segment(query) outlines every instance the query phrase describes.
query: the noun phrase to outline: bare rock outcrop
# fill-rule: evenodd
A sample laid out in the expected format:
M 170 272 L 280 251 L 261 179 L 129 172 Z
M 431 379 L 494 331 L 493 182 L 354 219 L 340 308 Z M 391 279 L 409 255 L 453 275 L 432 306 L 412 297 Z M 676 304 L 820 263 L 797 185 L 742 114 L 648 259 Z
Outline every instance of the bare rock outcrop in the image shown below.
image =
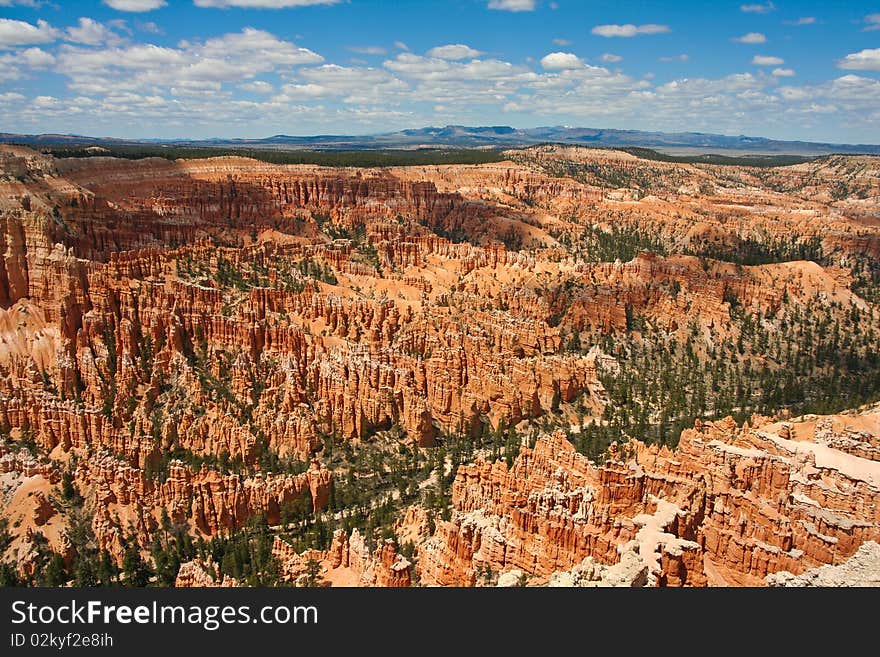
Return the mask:
M 174 586 L 178 588 L 230 587 L 236 587 L 241 586 L 240 582 L 234 578 L 220 574 L 216 565 L 210 558 L 205 561 L 193 560 L 181 564 Z
M 480 572 L 516 570 L 547 580 L 572 583 L 594 577 L 590 568 L 621 563 L 621 554 L 638 555 L 644 566 L 644 583 L 657 586 L 759 585 L 769 573 L 785 570 L 797 573 L 852 556 L 864 542 L 880 539 L 880 519 L 876 502 L 880 493 L 879 462 L 834 448 L 853 432 L 837 432 L 833 427 L 850 421 L 877 431 L 879 415 L 875 409 L 861 416 L 835 416 L 789 423 L 739 427 L 731 420 L 702 424 L 684 432 L 676 452 L 629 442 L 616 458 L 598 468 L 579 454 L 561 435 L 542 436 L 532 450 L 524 447 L 510 470 L 501 462 L 461 466 L 453 486 L 453 515 L 451 521 L 438 523 L 436 533 L 418 548 L 421 582 L 443 585 L 474 585 Z
M 295 582 L 302 582 L 310 561 L 317 562 L 321 564 L 321 578 L 333 586 L 409 587 L 412 583 L 411 562 L 399 554 L 393 540 L 389 539 L 381 541 L 372 551 L 361 534 L 356 528 L 350 534 L 338 529 L 334 534 L 331 546 L 327 551 L 308 550 L 299 554 L 283 539 L 276 537 L 273 547 L 273 555 L 279 562 L 286 579 Z
M 844 562 L 836 565 L 827 565 L 807 570 L 798 576 L 786 571 L 782 571 L 768 575 L 766 579 L 768 586 L 775 587 L 875 587 L 880 586 L 880 545 L 873 541 L 868 541 L 861 546 L 857 552 Z

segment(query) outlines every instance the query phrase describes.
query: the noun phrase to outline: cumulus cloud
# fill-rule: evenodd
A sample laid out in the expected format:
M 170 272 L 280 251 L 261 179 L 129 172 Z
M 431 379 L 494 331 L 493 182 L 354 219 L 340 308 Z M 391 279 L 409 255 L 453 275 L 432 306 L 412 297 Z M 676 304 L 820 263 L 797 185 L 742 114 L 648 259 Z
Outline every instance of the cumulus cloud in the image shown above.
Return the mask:
M 471 59 L 482 54 L 482 52 L 463 44 L 449 44 L 432 48 L 426 53 L 429 57 L 433 57 L 442 59 L 451 60 Z
M 736 73 L 718 79 L 690 78 L 672 81 L 659 86 L 657 92 L 663 94 L 681 94 L 693 98 L 718 94 L 741 94 L 745 92 L 756 92 L 763 88 L 764 84 L 760 78 L 750 73 Z
M 569 70 L 582 68 L 584 65 L 580 58 L 571 53 L 561 52 L 554 52 L 543 57 L 540 61 L 541 66 L 546 70 L 553 71 Z
M 6 48 L 18 46 L 53 42 L 60 35 L 59 31 L 43 20 L 38 20 L 36 25 L 17 20 L 0 18 L 0 48 Z
M 611 53 L 605 53 L 600 56 L 600 61 L 608 63 L 615 63 L 619 62 L 623 60 L 622 56 Z
M 827 90 L 823 93 L 828 96 L 837 96 L 842 103 L 867 101 L 875 103 L 880 102 L 880 80 L 865 77 L 852 74 L 848 74 L 834 80 L 818 85 L 813 90 L 817 88 Z
M 58 72 L 70 76 L 69 86 L 81 92 L 104 93 L 112 89 L 155 92 L 159 88 L 192 89 L 198 88 L 217 89 L 225 82 L 245 82 L 260 74 L 299 65 L 320 63 L 324 59 L 312 51 L 281 40 L 270 33 L 248 27 L 242 31 L 208 39 L 204 43 L 181 41 L 176 49 L 148 44 L 141 44 L 95 50 L 66 45 L 59 49 Z
M 880 48 L 874 49 L 865 49 L 855 53 L 850 54 L 837 62 L 838 68 L 851 70 L 880 71 Z
M 262 61 L 265 66 L 309 64 L 322 62 L 324 58 L 308 49 L 299 47 L 289 42 L 281 40 L 269 32 L 252 28 L 244 28 L 241 32 L 227 34 L 209 39 L 202 44 L 181 41 L 180 47 L 191 49 L 201 58 L 233 59 L 239 57 L 258 63 Z
M 318 84 L 310 83 L 305 84 L 289 84 L 283 85 L 280 94 L 273 99 L 277 102 L 306 101 L 331 96 L 333 93 L 332 89 L 326 87 Z
M 767 40 L 765 35 L 761 33 L 755 32 L 750 32 L 740 37 L 734 38 L 733 41 L 746 44 L 764 44 Z
M 627 38 L 639 35 L 649 35 L 653 34 L 666 33 L 671 31 L 669 27 L 665 25 L 655 24 L 645 24 L 641 25 L 627 24 L 622 25 L 612 24 L 595 26 L 591 31 L 594 34 L 605 37 L 623 37 Z
M 183 51 L 149 44 L 138 44 L 130 47 L 101 50 L 84 49 L 71 46 L 62 46 L 60 50 L 59 72 L 72 76 L 74 85 L 80 76 L 97 76 L 118 69 L 134 71 L 141 70 L 158 70 L 162 67 L 182 66 L 187 63 L 188 59 Z
M 71 42 L 95 46 L 106 44 L 115 45 L 121 41 L 119 35 L 114 32 L 105 25 L 90 18 L 84 17 L 80 17 L 77 27 L 68 27 L 65 33 L 65 38 Z
M 802 116 L 812 117 L 819 113 L 834 114 L 844 114 L 848 123 L 871 128 L 877 119 L 876 108 L 880 100 L 880 81 L 852 74 L 848 74 L 833 80 L 810 86 L 798 87 L 780 87 L 779 94 L 790 103 L 786 113 L 795 118 Z
M 222 8 L 220 9 L 233 8 L 278 9 L 319 5 L 329 5 L 336 4 L 341 0 L 194 0 L 194 4 L 199 7 L 210 8 Z
M 488 4 L 488 8 L 494 10 L 498 10 L 514 12 L 533 11 L 535 8 L 535 0 L 491 0 Z
M 21 59 L 28 67 L 36 69 L 45 69 L 53 65 L 56 60 L 53 55 L 37 47 L 33 47 L 19 52 L 18 55 Z
M 450 71 L 453 66 L 451 62 L 434 58 L 427 57 L 405 52 L 398 54 L 396 58 L 384 62 L 383 66 L 395 72 L 407 75 L 425 76 L 439 74 Z
M 769 2 L 762 4 L 754 3 L 741 5 L 740 8 L 742 12 L 751 13 L 759 13 L 761 14 L 768 13 L 775 10 L 776 8 L 773 2 Z
M 795 75 L 795 70 L 788 68 L 776 68 L 772 70 L 772 75 L 776 77 L 791 77 Z
M 472 60 L 467 62 L 425 57 L 409 53 L 401 53 L 395 59 L 384 62 L 383 66 L 389 70 L 419 80 L 435 82 L 443 81 L 457 83 L 475 81 L 488 85 L 496 80 L 512 81 L 518 76 L 530 76 L 529 69 L 496 59 Z
M 7 92 L 3 93 L 0 93 L 0 105 L 7 105 L 11 103 L 15 103 L 23 101 L 27 98 L 23 95 L 16 92 Z
M 776 66 L 784 64 L 784 59 L 774 56 L 756 55 L 752 59 L 752 64 L 760 66 Z
M 269 94 L 274 92 L 275 88 L 273 85 L 265 81 L 260 80 L 241 84 L 240 83 L 239 88 L 253 93 L 262 94 Z
M 312 98 L 336 98 L 349 105 L 392 105 L 399 100 L 401 95 L 410 90 L 409 85 L 382 69 L 369 67 L 346 67 L 333 64 L 327 64 L 305 69 L 301 71 L 302 82 L 282 87 L 282 95 L 292 99 L 305 100 Z
M 131 12 L 147 12 L 164 7 L 167 3 L 163 0 L 103 0 L 104 4 L 118 11 Z
M 0 81 L 7 80 L 16 80 L 27 76 L 28 70 L 44 70 L 55 64 L 55 57 L 39 48 L 32 47 L 27 49 L 0 55 Z

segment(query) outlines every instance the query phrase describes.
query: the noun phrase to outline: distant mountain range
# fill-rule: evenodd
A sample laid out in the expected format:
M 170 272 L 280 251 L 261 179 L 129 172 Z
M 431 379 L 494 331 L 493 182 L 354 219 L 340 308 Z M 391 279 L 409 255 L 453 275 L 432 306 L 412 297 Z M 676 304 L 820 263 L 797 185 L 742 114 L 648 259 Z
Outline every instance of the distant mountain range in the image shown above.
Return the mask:
M 599 129 L 560 126 L 518 129 L 507 126 L 473 127 L 450 125 L 443 127 L 429 127 L 368 135 L 330 135 L 298 136 L 280 135 L 259 139 L 157 140 L 128 140 L 57 134 L 24 135 L 0 132 L 0 142 L 39 145 L 60 144 L 85 146 L 151 144 L 163 144 L 194 147 L 253 148 L 288 150 L 353 150 L 376 149 L 461 148 L 501 149 L 523 147 L 543 143 L 557 143 L 610 148 L 643 147 L 674 155 L 690 155 L 712 153 L 735 155 L 761 154 L 818 156 L 834 153 L 856 154 L 880 154 L 880 144 L 839 144 L 815 142 L 778 140 L 740 135 L 732 136 L 696 132 L 670 133 L 631 130 Z

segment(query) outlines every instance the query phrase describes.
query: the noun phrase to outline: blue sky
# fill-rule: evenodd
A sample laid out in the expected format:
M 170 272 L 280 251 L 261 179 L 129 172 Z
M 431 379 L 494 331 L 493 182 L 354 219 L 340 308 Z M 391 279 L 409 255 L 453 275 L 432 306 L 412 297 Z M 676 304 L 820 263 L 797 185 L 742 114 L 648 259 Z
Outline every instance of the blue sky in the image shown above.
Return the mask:
M 445 124 L 534 126 L 561 125 L 672 131 L 698 131 L 852 143 L 880 143 L 880 2 L 766 1 L 554 0 L 87 0 L 70 2 L 0 0 L 0 131 L 73 133 L 121 137 L 261 137 L 276 134 L 359 134 Z

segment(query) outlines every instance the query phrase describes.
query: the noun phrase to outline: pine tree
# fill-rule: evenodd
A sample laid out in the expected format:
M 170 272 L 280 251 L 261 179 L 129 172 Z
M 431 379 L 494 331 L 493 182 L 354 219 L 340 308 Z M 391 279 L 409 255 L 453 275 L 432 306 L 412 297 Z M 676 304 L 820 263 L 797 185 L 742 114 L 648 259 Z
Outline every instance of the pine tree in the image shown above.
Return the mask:
M 305 587 L 319 587 L 324 585 L 323 568 L 321 564 L 318 560 L 312 558 L 308 560 L 306 567 L 306 572 L 302 580 L 302 585 Z
M 126 585 L 136 587 L 146 587 L 149 583 L 152 574 L 150 569 L 142 557 L 137 542 L 136 537 L 133 533 L 128 539 L 126 548 L 124 554 L 122 570 L 124 580 Z

